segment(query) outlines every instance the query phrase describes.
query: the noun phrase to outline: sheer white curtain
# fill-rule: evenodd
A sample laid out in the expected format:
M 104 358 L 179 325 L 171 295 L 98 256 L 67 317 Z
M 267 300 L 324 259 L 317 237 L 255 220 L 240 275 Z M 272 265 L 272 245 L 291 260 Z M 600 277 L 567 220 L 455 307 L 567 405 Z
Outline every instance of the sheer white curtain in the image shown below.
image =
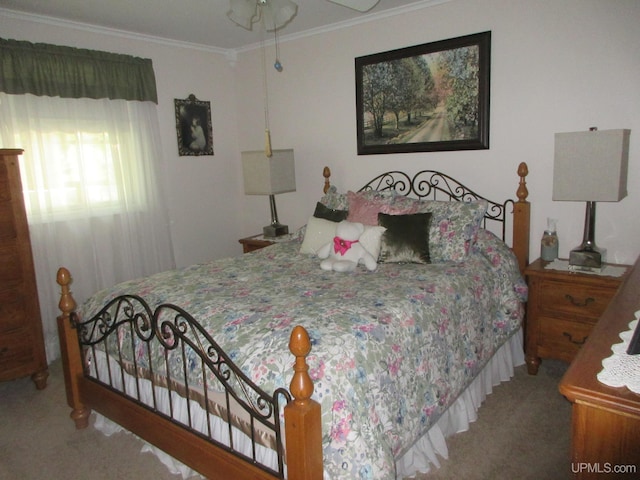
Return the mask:
M 173 268 L 174 262 L 167 211 L 161 190 L 160 142 L 156 105 L 152 102 L 100 99 L 77 99 L 0 93 L 0 143 L 3 148 L 22 148 L 21 173 L 33 251 L 48 362 L 60 356 L 56 322 L 59 291 L 55 278 L 59 266 L 67 266 L 73 277 L 72 292 L 79 303 L 98 290 L 122 281 Z

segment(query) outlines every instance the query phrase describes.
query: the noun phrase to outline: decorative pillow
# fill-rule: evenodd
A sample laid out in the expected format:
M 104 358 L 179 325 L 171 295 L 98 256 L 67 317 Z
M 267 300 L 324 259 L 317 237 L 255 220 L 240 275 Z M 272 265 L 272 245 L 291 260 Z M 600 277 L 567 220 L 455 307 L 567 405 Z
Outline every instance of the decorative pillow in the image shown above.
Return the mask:
M 414 213 L 418 205 L 412 205 L 408 208 L 401 206 L 394 206 L 395 195 L 388 192 L 376 192 L 374 191 L 356 192 L 349 191 L 347 194 L 349 215 L 348 213 L 347 221 L 358 222 L 368 225 L 378 225 L 378 213 L 394 214 L 396 215 L 403 214 Z
M 313 217 L 329 220 L 334 222 L 338 222 L 346 219 L 348 215 L 348 210 L 342 210 L 332 209 L 319 202 L 317 202 Z
M 470 202 L 450 202 L 430 200 L 422 200 L 418 208 L 419 213 L 432 213 L 429 236 L 430 242 L 430 258 L 432 263 L 446 262 L 448 261 L 459 262 L 464 260 L 476 238 L 477 232 L 481 225 L 484 216 L 487 210 L 488 204 L 486 200 L 481 200 Z
M 429 236 L 432 213 L 421 213 L 398 215 L 391 215 L 379 212 L 378 217 L 379 224 L 387 229 L 382 236 L 382 240 L 379 261 L 385 263 L 416 263 L 425 264 L 430 263 L 429 242 Z
M 325 206 L 331 209 L 338 210 L 348 210 L 348 204 L 347 195 L 342 193 L 338 193 L 336 186 L 330 186 L 329 190 L 321 197 L 320 202 Z
M 317 251 L 325 244 L 333 240 L 335 234 L 337 223 L 329 220 L 318 218 L 312 216 L 308 220 L 304 237 L 300 249 L 300 253 L 309 254 L 317 254 Z
M 411 213 L 417 213 L 423 201 L 415 198 L 402 195 L 396 194 L 393 199 L 392 206 L 397 209 L 401 209 L 407 211 L 411 211 Z

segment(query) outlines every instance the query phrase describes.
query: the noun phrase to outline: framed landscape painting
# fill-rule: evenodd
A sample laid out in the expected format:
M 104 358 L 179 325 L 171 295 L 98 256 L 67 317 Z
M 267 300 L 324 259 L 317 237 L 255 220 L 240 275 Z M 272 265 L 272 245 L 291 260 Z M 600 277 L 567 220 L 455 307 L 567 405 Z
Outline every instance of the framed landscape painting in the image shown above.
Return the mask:
M 491 31 L 355 58 L 357 137 L 358 155 L 416 152 L 489 149 L 489 108 Z

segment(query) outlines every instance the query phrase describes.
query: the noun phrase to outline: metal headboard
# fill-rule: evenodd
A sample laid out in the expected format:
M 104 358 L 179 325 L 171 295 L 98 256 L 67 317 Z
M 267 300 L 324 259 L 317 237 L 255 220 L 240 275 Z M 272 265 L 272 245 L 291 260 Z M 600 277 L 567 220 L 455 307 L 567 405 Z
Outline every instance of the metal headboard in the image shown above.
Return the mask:
M 374 190 L 379 191 L 388 191 L 393 190 L 398 194 L 406 196 L 414 196 L 419 199 L 467 202 L 485 199 L 488 203 L 488 208 L 483 221 L 483 227 L 487 228 L 487 221 L 495 222 L 501 233 L 502 240 L 506 242 L 507 222 L 508 216 L 507 206 L 511 205 L 513 211 L 514 200 L 508 199 L 501 203 L 483 197 L 451 177 L 438 171 L 430 170 L 423 170 L 411 177 L 406 173 L 398 171 L 390 171 L 377 176 L 358 191 Z

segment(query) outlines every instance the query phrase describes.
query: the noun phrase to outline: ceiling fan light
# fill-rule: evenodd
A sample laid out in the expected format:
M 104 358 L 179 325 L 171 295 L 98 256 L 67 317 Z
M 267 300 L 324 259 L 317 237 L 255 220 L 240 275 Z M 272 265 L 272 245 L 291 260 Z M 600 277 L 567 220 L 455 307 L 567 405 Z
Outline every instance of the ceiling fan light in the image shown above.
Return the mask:
M 283 27 L 293 19 L 297 13 L 297 4 L 290 0 L 268 0 L 264 2 L 260 2 L 260 6 L 267 31 L 271 31 L 276 30 Z
M 361 12 L 366 12 L 372 9 L 380 0 L 329 0 L 330 2 L 355 10 Z
M 232 21 L 248 30 L 252 30 L 252 25 L 257 19 L 257 5 L 256 0 L 230 0 L 230 9 L 227 13 L 227 15 Z

